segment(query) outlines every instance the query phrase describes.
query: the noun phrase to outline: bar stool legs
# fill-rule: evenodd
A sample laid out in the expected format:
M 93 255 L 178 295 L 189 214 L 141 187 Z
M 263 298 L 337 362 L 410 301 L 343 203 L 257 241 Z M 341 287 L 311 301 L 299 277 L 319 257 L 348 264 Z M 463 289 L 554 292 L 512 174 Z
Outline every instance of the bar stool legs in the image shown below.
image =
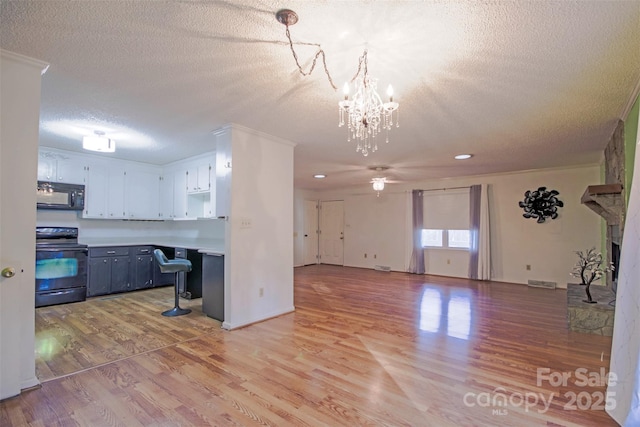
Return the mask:
M 174 286 L 175 292 L 175 303 L 174 308 L 163 312 L 162 313 L 163 316 L 171 317 L 189 314 L 191 311 L 191 309 L 184 309 L 179 307 L 179 303 L 178 280 L 178 276 L 179 272 L 177 272 L 175 276 L 175 282 Z

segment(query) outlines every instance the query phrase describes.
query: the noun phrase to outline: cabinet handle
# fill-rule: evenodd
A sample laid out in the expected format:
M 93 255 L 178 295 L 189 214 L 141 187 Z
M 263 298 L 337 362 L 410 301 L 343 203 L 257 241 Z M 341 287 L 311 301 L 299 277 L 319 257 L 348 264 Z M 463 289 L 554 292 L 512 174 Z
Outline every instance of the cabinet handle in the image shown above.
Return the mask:
M 142 253 L 147 253 L 151 252 L 147 249 L 143 249 L 139 251 Z
M 115 251 L 107 251 L 107 254 L 114 254 L 117 252 Z
M 107 262 L 106 258 L 104 261 L 103 259 L 103 263 L 107 263 Z

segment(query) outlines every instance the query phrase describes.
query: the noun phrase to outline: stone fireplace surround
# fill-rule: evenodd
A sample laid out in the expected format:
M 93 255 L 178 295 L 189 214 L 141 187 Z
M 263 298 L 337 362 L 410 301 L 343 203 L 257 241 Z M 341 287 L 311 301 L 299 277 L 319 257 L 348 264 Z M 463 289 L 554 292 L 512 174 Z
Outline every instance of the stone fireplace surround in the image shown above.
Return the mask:
M 619 120 L 615 130 L 605 149 L 605 184 L 588 186 L 580 201 L 606 220 L 606 239 L 607 265 L 613 263 L 614 271 L 607 274 L 605 286 L 597 285 L 591 286 L 590 290 L 597 304 L 589 304 L 582 301 L 586 297 L 584 286 L 577 284 L 569 284 L 567 290 L 568 327 L 574 331 L 608 336 L 612 336 L 615 311 L 615 293 L 617 286 L 617 277 L 626 211 L 626 203 L 623 185 L 625 174 L 624 137 L 624 122 Z

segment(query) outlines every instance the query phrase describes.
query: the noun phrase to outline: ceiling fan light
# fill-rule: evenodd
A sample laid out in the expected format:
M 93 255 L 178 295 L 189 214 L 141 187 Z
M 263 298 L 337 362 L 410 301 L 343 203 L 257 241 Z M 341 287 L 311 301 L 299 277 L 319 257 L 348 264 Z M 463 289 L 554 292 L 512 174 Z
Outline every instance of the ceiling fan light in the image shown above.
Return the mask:
M 384 190 L 385 183 L 386 179 L 384 178 L 373 178 L 372 184 L 373 182 L 373 187 L 374 191 L 379 191 L 377 192 Z

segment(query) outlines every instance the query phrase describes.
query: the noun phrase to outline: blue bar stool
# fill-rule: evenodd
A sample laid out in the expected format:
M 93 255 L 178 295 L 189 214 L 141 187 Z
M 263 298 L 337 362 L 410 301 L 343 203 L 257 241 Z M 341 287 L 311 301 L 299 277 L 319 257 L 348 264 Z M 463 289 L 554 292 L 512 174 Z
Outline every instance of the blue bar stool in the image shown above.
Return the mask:
M 185 315 L 191 312 L 191 309 L 183 309 L 179 307 L 178 277 L 178 273 L 183 272 L 190 272 L 192 269 L 192 263 L 186 259 L 177 259 L 169 260 L 161 249 L 154 249 L 154 255 L 159 265 L 161 273 L 175 273 L 175 282 L 174 286 L 175 290 L 175 305 L 172 309 L 162 312 L 162 315 L 170 317 L 176 316 Z

